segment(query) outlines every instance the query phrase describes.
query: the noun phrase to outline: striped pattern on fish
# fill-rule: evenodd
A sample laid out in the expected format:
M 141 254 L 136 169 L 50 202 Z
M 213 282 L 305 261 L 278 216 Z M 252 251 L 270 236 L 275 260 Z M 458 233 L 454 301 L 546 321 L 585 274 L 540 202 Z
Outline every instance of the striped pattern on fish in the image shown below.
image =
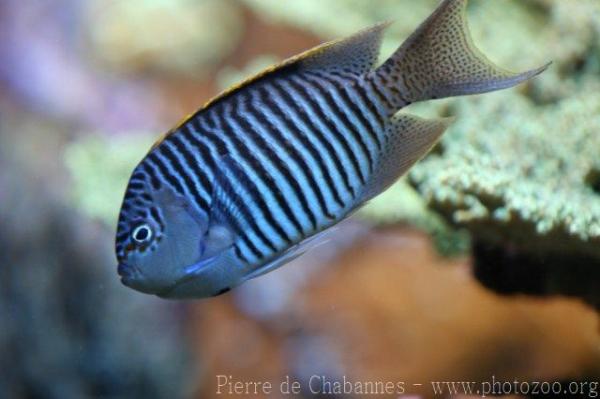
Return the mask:
M 283 77 L 257 85 L 237 94 L 229 103 L 218 103 L 184 123 L 153 150 L 141 166 L 153 180 L 169 187 L 178 194 L 192 198 L 195 210 L 210 214 L 213 177 L 222 170 L 218 163 L 224 155 L 229 155 L 233 161 L 229 166 L 236 169 L 229 184 L 240 189 L 227 191 L 231 202 L 237 204 L 240 220 L 227 219 L 241 239 L 236 245 L 236 251 L 243 261 L 257 262 L 271 257 L 283 249 L 333 224 L 354 209 L 361 199 L 362 188 L 370 177 L 383 145 L 385 125 L 391 113 L 378 98 L 372 82 L 354 76 L 307 72 L 290 78 Z
M 492 65 L 472 45 L 464 20 L 465 0 L 444 0 L 438 8 L 392 56 L 379 67 L 375 67 L 383 32 L 389 23 L 380 24 L 342 40 L 325 44 L 293 58 L 250 79 L 218 96 L 163 137 L 134 170 L 124 200 L 118 226 L 116 250 L 123 282 L 135 289 L 168 297 L 198 297 L 214 295 L 277 267 L 304 252 L 308 239 L 337 223 L 390 185 L 430 149 L 449 124 L 449 119 L 426 120 L 396 112 L 415 101 L 486 92 L 512 86 L 543 72 L 544 67 L 520 74 L 511 74 Z

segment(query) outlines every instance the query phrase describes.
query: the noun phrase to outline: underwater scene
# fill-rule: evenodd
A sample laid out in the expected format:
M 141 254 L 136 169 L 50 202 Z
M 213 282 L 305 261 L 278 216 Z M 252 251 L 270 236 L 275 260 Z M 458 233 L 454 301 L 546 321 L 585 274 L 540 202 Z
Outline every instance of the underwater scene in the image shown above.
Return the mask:
M 368 398 L 599 397 L 600 385 L 600 0 L 54 0 L 2 0 L 0 8 L 0 399 L 141 398 Z

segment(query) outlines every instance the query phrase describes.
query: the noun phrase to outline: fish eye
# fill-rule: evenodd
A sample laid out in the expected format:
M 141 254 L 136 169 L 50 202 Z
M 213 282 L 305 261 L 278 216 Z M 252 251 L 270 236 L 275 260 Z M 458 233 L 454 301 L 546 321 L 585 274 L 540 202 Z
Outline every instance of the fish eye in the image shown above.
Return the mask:
M 143 243 L 147 242 L 151 240 L 153 235 L 152 230 L 147 224 L 144 224 L 137 226 L 133 231 L 131 235 L 134 241 L 138 243 Z

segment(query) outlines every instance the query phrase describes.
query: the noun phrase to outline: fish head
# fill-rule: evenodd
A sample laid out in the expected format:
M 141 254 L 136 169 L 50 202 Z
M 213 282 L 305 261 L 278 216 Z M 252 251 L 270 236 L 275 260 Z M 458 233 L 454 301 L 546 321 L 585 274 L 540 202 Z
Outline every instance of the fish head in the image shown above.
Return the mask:
M 222 225 L 211 225 L 207 216 L 193 208 L 188 200 L 171 192 L 167 187 L 157 191 L 148 190 L 148 194 L 126 195 L 119 218 L 116 245 L 116 253 L 119 264 L 118 272 L 124 285 L 141 292 L 160 296 L 166 298 L 197 298 L 214 296 L 224 292 L 232 286 L 237 278 L 235 273 L 227 273 L 232 270 L 240 270 L 235 263 L 240 261 L 233 254 L 234 237 L 230 229 Z M 140 197 L 148 199 L 143 201 Z

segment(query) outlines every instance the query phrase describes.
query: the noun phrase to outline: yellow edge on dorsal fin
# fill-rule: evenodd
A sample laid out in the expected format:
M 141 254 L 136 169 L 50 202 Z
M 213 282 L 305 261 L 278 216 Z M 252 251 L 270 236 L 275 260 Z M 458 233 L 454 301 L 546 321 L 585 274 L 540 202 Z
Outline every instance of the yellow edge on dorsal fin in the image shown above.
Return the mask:
M 345 39 L 337 39 L 317 46 L 287 59 L 277 64 L 270 66 L 250 77 L 245 79 L 238 83 L 233 85 L 220 93 L 208 101 L 196 111 L 184 117 L 171 129 L 162 135 L 152 146 L 149 152 L 156 148 L 159 145 L 171 134 L 182 126 L 199 113 L 207 109 L 217 102 L 231 95 L 249 85 L 259 80 L 272 73 L 322 52 L 328 48 Z
M 233 85 L 216 96 L 204 104 L 198 111 L 202 111 L 218 101 L 242 89 L 248 85 L 255 82 L 268 75 L 291 65 L 297 62 L 320 53 L 343 39 L 340 39 L 324 43 L 299 54 L 289 58 L 277 64 L 270 66 L 250 77 L 245 79 L 238 83 Z

